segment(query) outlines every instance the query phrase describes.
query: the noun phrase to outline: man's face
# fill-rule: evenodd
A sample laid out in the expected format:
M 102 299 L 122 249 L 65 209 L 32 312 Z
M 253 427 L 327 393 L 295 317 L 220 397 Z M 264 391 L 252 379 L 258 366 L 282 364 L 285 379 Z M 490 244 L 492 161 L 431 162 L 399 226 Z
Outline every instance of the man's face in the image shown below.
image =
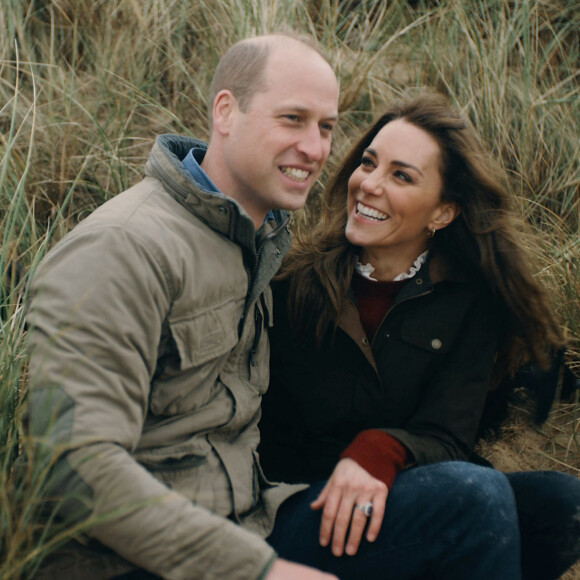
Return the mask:
M 224 141 L 222 167 L 218 187 L 226 194 L 240 202 L 258 228 L 269 209 L 295 210 L 302 207 L 330 152 L 332 132 L 338 115 L 338 85 L 333 71 L 320 55 L 297 42 L 272 47 L 264 72 L 265 90 L 254 94 L 245 112 L 241 112 L 234 98 L 227 137 Z

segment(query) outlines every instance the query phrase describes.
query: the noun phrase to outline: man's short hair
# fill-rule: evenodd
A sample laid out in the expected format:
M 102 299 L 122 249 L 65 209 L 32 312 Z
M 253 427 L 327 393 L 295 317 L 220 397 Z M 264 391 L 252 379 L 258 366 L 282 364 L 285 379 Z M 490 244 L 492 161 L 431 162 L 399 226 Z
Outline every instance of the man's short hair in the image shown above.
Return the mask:
M 264 77 L 267 61 L 273 45 L 273 41 L 276 36 L 289 38 L 301 43 L 310 48 L 321 56 L 328 62 L 315 43 L 309 36 L 291 31 L 284 31 L 261 37 L 256 37 L 242 40 L 230 47 L 218 64 L 210 88 L 209 115 L 211 120 L 213 104 L 216 96 L 220 91 L 225 89 L 230 90 L 238 102 L 238 106 L 242 112 L 246 111 L 253 96 L 257 93 L 266 89 Z

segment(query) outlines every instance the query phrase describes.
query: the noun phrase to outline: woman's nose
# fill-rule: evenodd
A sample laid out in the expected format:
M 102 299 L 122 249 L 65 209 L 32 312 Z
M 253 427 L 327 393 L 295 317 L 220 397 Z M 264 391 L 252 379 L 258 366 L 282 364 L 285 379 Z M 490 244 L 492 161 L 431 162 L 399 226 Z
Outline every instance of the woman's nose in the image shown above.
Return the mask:
M 362 181 L 360 185 L 362 191 L 367 194 L 376 196 L 383 194 L 383 189 L 379 180 L 372 174 L 365 177 Z

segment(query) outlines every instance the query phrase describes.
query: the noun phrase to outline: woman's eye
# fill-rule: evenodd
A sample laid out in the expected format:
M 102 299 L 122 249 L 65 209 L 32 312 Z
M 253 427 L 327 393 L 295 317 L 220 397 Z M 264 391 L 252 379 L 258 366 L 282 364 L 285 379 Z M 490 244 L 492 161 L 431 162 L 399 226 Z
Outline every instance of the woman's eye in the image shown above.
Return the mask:
M 364 156 L 363 156 L 361 160 L 361 166 L 368 167 L 374 167 L 374 163 L 373 161 L 370 157 Z
M 412 181 L 409 175 L 401 171 L 397 171 L 394 173 L 395 177 L 396 177 L 406 182 L 410 182 Z

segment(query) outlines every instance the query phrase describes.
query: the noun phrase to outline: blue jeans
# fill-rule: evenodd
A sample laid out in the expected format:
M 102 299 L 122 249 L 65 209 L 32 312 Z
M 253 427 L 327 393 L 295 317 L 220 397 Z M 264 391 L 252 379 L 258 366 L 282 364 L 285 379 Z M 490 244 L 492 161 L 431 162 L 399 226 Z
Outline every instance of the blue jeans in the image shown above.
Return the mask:
M 515 499 L 508 478 L 498 471 L 464 462 L 446 462 L 408 469 L 399 473 L 389 493 L 381 532 L 373 544 L 363 539 L 356 556 L 334 557 L 330 550 L 319 545 L 320 512 L 311 511 L 309 505 L 321 491 L 324 482 L 314 484 L 308 489 L 288 499 L 279 509 L 274 530 L 268 540 L 280 557 L 336 574 L 341 580 L 358 579 L 370 580 L 443 578 L 449 580 L 509 580 L 521 578 L 520 553 L 520 539 Z
M 556 580 L 580 557 L 580 479 L 566 474 L 552 471 L 539 471 L 537 472 L 520 472 L 507 474 L 515 496 L 519 520 L 522 550 L 522 570 L 524 580 Z
M 321 548 L 318 543 L 320 512 L 311 511 L 309 504 L 319 494 L 325 482 L 316 484 L 286 501 L 279 510 L 274 531 L 268 540 L 281 557 L 335 573 L 341 580 L 356 579 L 426 579 L 430 578 L 483 580 L 507 580 L 520 578 L 520 555 L 519 544 L 521 535 L 523 579 L 528 580 L 555 580 L 580 557 L 580 479 L 557 472 L 523 472 L 504 475 L 491 469 L 460 462 L 448 462 L 410 469 L 399 474 L 389 494 L 383 527 L 376 541 L 371 544 L 363 540 L 356 556 L 333 557 L 329 548 Z M 115 578 L 119 580 L 152 580 L 158 577 L 140 569 Z M 66 578 L 65 574 L 50 578 Z

